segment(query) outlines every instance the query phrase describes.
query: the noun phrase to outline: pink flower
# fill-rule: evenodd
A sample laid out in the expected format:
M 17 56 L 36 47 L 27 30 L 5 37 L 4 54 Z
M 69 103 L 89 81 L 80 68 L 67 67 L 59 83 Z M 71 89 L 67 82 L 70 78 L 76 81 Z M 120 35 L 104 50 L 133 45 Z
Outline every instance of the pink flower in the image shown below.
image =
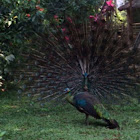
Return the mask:
M 2 92 L 6 91 L 4 90 L 6 89 L 1 89 Z
M 41 8 L 37 5 L 36 4 L 36 9 L 39 10 Z
M 103 14 L 104 13 L 108 11 L 113 11 L 114 9 L 114 4 L 112 4 L 112 1 L 114 0 L 110 0 L 106 2 L 106 4 L 102 10 Z
M 69 17 L 67 17 L 67 20 L 71 23 L 72 23 L 72 19 Z
M 62 32 L 65 32 L 66 30 L 66 28 L 62 28 Z
M 54 15 L 54 19 L 58 19 L 58 16 L 56 15 Z
M 114 0 L 110 0 L 106 2 L 107 5 L 111 7 L 114 7 L 114 3 L 113 5 L 112 2 Z
M 32 16 L 30 14 L 26 14 L 26 17 L 30 18 L 28 17 Z
M 40 8 L 39 11 L 44 11 L 44 8 Z
M 93 16 L 95 22 L 97 22 L 99 19 L 98 15 L 96 13 L 96 16 Z
M 58 16 L 56 15 L 54 15 L 54 18 L 56 22 L 59 22 Z
M 90 19 L 94 19 L 95 22 L 99 22 L 100 20 L 99 16 L 96 14 L 95 16 L 91 15 L 89 17 Z
M 68 41 L 69 41 L 69 37 L 67 36 L 65 36 L 65 40 Z
M 92 15 L 89 16 L 90 20 L 91 19 L 95 17 Z
M 91 15 L 89 17 L 90 19 L 94 19 L 95 22 L 98 22 L 100 20 L 98 15 L 96 14 L 95 16 Z

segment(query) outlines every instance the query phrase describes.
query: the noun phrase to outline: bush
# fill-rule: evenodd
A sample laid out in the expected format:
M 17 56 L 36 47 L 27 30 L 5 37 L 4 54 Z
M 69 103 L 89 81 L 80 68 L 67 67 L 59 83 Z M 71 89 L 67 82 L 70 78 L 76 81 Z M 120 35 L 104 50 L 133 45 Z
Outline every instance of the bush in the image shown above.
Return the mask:
M 22 52 L 24 52 L 28 50 L 30 51 L 30 47 L 33 39 L 39 34 L 41 34 L 46 33 L 48 29 L 50 30 L 52 25 L 50 24 L 55 21 L 54 20 L 54 15 L 56 15 L 60 17 L 62 22 L 64 21 L 66 16 L 74 16 L 80 20 L 81 19 L 85 18 L 92 13 L 93 15 L 97 10 L 98 12 L 99 8 L 94 8 L 101 4 L 101 0 L 64 0 L 62 1 L 54 0 L 3 0 L 0 3 L 0 26 L 1 30 L 0 35 L 0 72 L 1 80 L 0 78 L 1 85 L 0 83 L 0 88 L 4 89 L 7 88 L 6 83 L 10 80 L 12 84 L 13 82 L 13 74 L 15 71 L 15 69 L 18 65 L 18 61 L 22 59 L 22 55 L 21 57 Z M 78 17 L 79 14 L 83 15 L 81 16 L 83 17 Z M 2 86 L 3 81 L 5 84 Z

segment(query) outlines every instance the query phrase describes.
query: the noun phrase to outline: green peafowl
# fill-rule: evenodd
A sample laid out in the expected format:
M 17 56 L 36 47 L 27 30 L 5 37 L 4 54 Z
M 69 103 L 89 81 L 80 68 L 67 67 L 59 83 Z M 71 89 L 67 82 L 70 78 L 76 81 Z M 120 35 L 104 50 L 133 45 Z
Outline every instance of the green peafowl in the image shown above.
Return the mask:
M 59 103 L 65 100 L 67 94 L 63 90 L 69 87 L 71 95 L 68 101 L 77 108 L 80 112 L 84 112 L 86 115 L 86 123 L 88 123 L 87 119 L 89 114 L 90 115 L 98 119 L 102 119 L 107 123 L 109 128 L 119 128 L 117 121 L 109 119 L 111 118 L 105 115 L 106 112 L 101 104 L 101 102 L 107 101 L 107 103 L 120 103 L 129 98 L 135 97 L 139 98 L 138 91 L 140 80 L 140 52 L 138 47 L 140 43 L 140 34 L 138 37 L 134 45 L 129 47 L 129 46 L 126 40 L 126 32 L 120 30 L 117 23 L 118 22 L 114 7 L 111 0 L 106 2 L 99 13 L 94 16 L 90 14 L 87 18 L 82 18 L 82 15 L 71 16 L 65 15 L 65 19 L 63 20 L 55 14 L 54 18 L 50 22 L 50 27 L 42 33 L 38 33 L 38 38 L 32 42 L 32 47 L 28 48 L 29 51 L 24 51 L 22 54 L 23 58 L 23 62 L 19 61 L 19 66 L 22 68 L 19 74 L 16 76 L 20 85 L 18 92 L 21 95 L 27 95 L 31 99 L 32 103 L 39 102 L 43 107 L 46 102 L 52 101 L 51 102 Z M 79 16 L 80 19 L 76 18 Z
M 85 122 L 87 126 L 89 124 L 88 119 L 88 117 L 89 115 L 95 117 L 97 119 L 103 119 L 107 124 L 108 128 L 112 129 L 117 128 L 119 129 L 119 125 L 116 120 L 112 120 L 111 117 L 102 104 L 101 105 L 97 98 L 87 92 L 80 92 L 77 94 L 73 96 L 71 95 L 70 90 L 71 89 L 67 88 L 66 87 L 65 92 L 69 94 L 67 95 L 66 100 L 80 111 L 80 112 L 85 113 L 86 117 L 86 118 Z

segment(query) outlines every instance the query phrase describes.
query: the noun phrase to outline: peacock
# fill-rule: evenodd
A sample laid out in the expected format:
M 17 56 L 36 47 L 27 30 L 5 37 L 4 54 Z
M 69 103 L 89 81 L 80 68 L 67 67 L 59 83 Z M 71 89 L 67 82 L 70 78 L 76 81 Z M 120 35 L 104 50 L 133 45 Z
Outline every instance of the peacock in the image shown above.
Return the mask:
M 127 33 L 125 31 L 123 24 L 118 24 L 118 20 L 112 0 L 109 0 L 104 3 L 99 13 L 95 15 L 89 15 L 89 17 L 84 18 L 80 15 L 72 16 L 66 15 L 64 19 L 55 14 L 51 21 L 49 28 L 46 29 L 46 32 L 38 33 L 37 38 L 32 43 L 32 47 L 29 48 L 21 54 L 23 59 L 17 62 L 22 70 L 16 75 L 16 80 L 20 88 L 17 93 L 22 96 L 27 95 L 30 99 L 32 104 L 39 102 L 42 107 L 48 102 L 52 102 L 56 105 L 61 102 L 63 103 L 65 99 L 80 111 L 86 114 L 86 124 L 88 124 L 88 115 L 92 116 L 98 119 L 102 119 L 107 123 L 109 128 L 119 128 L 119 125 L 116 120 L 112 119 L 109 114 L 101 103 L 115 103 L 113 104 L 121 103 L 127 99 L 127 103 L 133 97 L 139 98 L 138 92 L 140 81 L 140 53 L 139 49 L 140 39 L 140 35 L 136 38 L 135 44 L 130 46 L 126 40 Z M 120 26 L 122 26 L 122 30 L 120 30 Z
M 69 88 L 66 88 L 65 91 L 68 95 L 67 94 L 66 100 L 75 107 L 78 108 L 76 109 L 82 113 L 85 113 L 86 117 L 85 122 L 87 126 L 89 124 L 88 119 L 88 117 L 89 115 L 97 119 L 101 119 L 105 121 L 107 123 L 107 127 L 111 129 L 117 128 L 118 129 L 120 128 L 118 122 L 116 120 L 112 119 L 111 118 L 110 114 L 108 113 L 104 107 L 99 101 L 97 98 L 90 94 L 86 91 L 84 92 L 80 92 L 78 93 L 74 96 L 71 95 L 70 90 Z

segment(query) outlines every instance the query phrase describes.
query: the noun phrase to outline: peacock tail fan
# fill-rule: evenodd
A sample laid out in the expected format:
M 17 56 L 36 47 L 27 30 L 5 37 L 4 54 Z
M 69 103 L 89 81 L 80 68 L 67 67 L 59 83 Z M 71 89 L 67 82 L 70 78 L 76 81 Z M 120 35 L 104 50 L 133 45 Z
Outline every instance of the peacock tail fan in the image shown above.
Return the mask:
M 65 95 L 64 90 L 67 86 L 71 89 L 73 95 L 80 91 L 84 91 L 85 79 L 85 73 L 88 85 L 88 91 L 96 96 L 102 100 L 107 100 L 107 102 L 119 102 L 119 99 L 124 99 L 134 97 L 138 97 L 137 90 L 139 90 L 140 78 L 140 52 L 139 48 L 140 40 L 140 34 L 136 40 L 135 45 L 132 46 L 128 45 L 126 31 L 119 28 L 124 25 L 123 23 L 118 25 L 116 22 L 118 19 L 116 14 L 114 8 L 104 5 L 99 14 L 94 15 L 96 16 L 91 15 L 85 19 L 78 20 L 78 18 L 66 16 L 63 20 L 57 16 L 52 21 L 48 29 L 43 33 L 37 34 L 37 38 L 33 41 L 30 47 L 27 52 L 22 53 L 22 55 L 24 62 L 19 64 L 23 65 L 22 66 L 19 73 L 17 77 L 20 88 L 17 92 L 21 95 L 26 95 L 35 102 L 39 102 L 43 104 L 50 101 L 62 102 L 65 98 L 66 94 Z

